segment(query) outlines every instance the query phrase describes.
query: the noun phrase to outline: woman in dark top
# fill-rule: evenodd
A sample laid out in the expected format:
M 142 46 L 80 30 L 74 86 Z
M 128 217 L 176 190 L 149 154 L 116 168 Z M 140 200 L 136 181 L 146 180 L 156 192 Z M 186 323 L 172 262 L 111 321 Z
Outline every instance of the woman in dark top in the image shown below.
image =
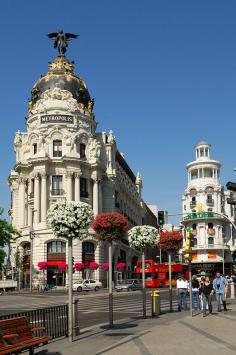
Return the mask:
M 206 276 L 204 281 L 200 283 L 200 288 L 199 290 L 202 296 L 203 304 L 203 317 L 207 316 L 206 315 L 206 305 L 208 304 L 209 313 L 212 313 L 212 296 L 214 292 L 213 286 L 208 276 Z

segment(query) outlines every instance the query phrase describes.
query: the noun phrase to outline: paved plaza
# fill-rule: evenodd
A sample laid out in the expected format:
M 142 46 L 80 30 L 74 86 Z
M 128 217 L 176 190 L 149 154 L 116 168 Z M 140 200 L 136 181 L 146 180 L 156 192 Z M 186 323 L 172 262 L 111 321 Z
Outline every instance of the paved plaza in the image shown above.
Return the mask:
M 73 355 L 77 354 L 96 355 L 118 355 L 122 354 L 139 355 L 190 355 L 206 354 L 211 355 L 228 355 L 236 353 L 235 323 L 236 321 L 236 303 L 230 301 L 228 305 L 229 311 L 214 314 L 205 318 L 200 314 L 190 317 L 189 312 L 176 312 L 164 314 L 157 318 L 153 318 L 149 317 L 145 320 L 134 317 L 122 321 L 116 322 L 114 329 L 110 330 L 104 325 L 82 331 L 78 339 L 71 344 L 65 338 L 38 349 L 35 353 L 38 355 Z

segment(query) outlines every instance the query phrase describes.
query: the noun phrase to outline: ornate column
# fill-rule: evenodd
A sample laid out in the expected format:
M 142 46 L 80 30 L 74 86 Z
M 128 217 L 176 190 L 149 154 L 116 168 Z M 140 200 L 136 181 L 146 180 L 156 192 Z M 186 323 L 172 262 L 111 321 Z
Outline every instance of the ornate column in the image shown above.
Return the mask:
M 39 182 L 40 177 L 38 173 L 37 172 L 34 176 L 35 185 L 34 200 L 34 223 L 39 223 L 40 219 L 40 186 Z
M 93 186 L 93 210 L 95 217 L 99 212 L 99 181 L 97 173 L 93 173 L 95 174 L 92 174 Z
M 19 210 L 19 226 L 22 227 L 25 225 L 25 185 L 26 179 L 24 177 L 20 177 L 19 180 L 19 202 L 18 206 Z
M 72 181 L 73 173 L 72 171 L 68 171 L 66 174 L 67 184 L 67 199 L 68 201 L 72 201 Z
M 41 220 L 42 222 L 46 222 L 47 204 L 47 176 L 46 172 L 43 172 L 41 175 Z
M 74 175 L 75 179 L 75 199 L 74 197 L 75 202 L 79 202 L 80 200 L 80 177 L 82 174 L 81 170 L 77 171 L 76 171 Z
M 99 213 L 102 213 L 102 182 L 100 179 L 99 184 Z

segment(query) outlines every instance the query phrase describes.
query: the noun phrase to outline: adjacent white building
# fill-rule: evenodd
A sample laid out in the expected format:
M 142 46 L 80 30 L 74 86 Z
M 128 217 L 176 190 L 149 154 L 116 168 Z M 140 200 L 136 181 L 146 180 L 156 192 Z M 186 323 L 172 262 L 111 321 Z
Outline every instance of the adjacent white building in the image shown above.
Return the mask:
M 193 235 L 195 235 L 192 259 L 193 267 L 196 271 L 211 269 L 223 269 L 223 262 L 224 260 L 225 271 L 230 273 L 232 265 L 232 254 L 236 247 L 235 231 L 230 221 L 222 215 L 226 215 L 230 220 L 234 221 L 234 214 L 231 207 L 227 203 L 228 190 L 225 192 L 220 180 L 220 171 L 221 165 L 219 161 L 211 159 L 211 145 L 206 142 L 202 141 L 195 146 L 195 160 L 186 165 L 188 183 L 182 200 L 183 212 L 183 219 L 182 223 L 185 227 L 190 227 Z
M 26 121 L 26 132 L 16 132 L 14 143 L 14 148 L 16 155 L 16 164 L 10 174 L 9 181 L 12 197 L 12 202 L 10 213 L 13 225 L 21 232 L 21 236 L 16 238 L 11 245 L 11 264 L 16 267 L 20 265 L 21 278 L 24 285 L 29 284 L 29 269 L 31 244 L 33 247 L 33 253 L 34 281 L 41 277 L 37 267 L 38 262 L 47 261 L 50 265 L 47 271 L 47 282 L 53 282 L 63 286 L 65 279 L 65 275 L 58 267 L 67 260 L 67 245 L 66 240 L 56 238 L 48 226 L 46 220 L 46 213 L 50 205 L 57 201 L 65 200 L 82 201 L 88 203 L 93 209 L 95 215 L 101 212 L 120 211 L 126 215 L 131 226 L 142 224 L 144 216 L 147 212 L 147 208 L 142 201 L 142 180 L 140 175 L 135 176 L 123 156 L 118 150 L 113 132 L 97 132 L 95 117 L 93 110 L 94 101 L 90 97 L 87 87 L 83 80 L 74 74 L 74 64 L 64 57 L 58 56 L 49 66 L 47 74 L 40 77 L 33 88 Z M 98 242 L 91 229 L 87 238 L 84 242 L 74 240 L 73 251 L 75 262 L 83 262 L 88 267 L 90 261 L 95 261 L 100 264 L 107 260 L 106 244 Z M 138 254 L 130 248 L 125 238 L 121 243 L 114 246 L 114 264 L 118 261 L 125 261 L 129 272 L 134 270 Z M 106 278 L 101 267 L 92 276 L 102 281 Z M 30 241 L 30 228 L 34 229 L 34 238 Z M 75 277 L 79 278 L 76 272 Z

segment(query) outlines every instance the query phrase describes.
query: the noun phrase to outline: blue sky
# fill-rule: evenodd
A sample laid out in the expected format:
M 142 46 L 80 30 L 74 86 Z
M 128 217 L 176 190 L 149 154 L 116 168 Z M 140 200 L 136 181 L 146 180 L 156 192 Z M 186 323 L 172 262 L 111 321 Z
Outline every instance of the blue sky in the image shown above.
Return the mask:
M 45 34 L 63 28 L 66 32 L 79 33 L 81 38 L 72 42 L 68 52 L 68 58 L 75 61 L 77 73 L 84 79 L 89 88 L 91 96 L 95 98 L 95 112 L 99 130 L 113 130 L 117 138 L 119 148 L 124 154 L 134 172 L 140 171 L 144 183 L 143 196 L 146 202 L 157 204 L 163 209 L 173 212 L 181 212 L 181 196 L 186 185 L 185 164 L 194 159 L 194 144 L 203 139 L 209 141 L 213 147 L 212 156 L 222 162 L 221 180 L 224 185 L 229 180 L 236 180 L 236 175 L 232 168 L 236 165 L 235 146 L 236 114 L 236 2 L 232 0 L 223 1 L 211 0 L 186 1 L 132 0 L 108 1 L 53 0 L 29 1 L 8 0 L 1 3 L 0 23 L 1 35 L 1 54 L 0 58 L 1 72 L 1 119 L 0 142 L 1 161 L 0 170 L 0 205 L 7 211 L 10 201 L 10 196 L 6 181 L 9 173 L 15 162 L 13 147 L 14 135 L 16 131 L 25 129 L 24 122 L 27 111 L 27 102 L 33 85 L 39 76 L 47 71 L 47 63 L 55 57 L 55 52 Z

